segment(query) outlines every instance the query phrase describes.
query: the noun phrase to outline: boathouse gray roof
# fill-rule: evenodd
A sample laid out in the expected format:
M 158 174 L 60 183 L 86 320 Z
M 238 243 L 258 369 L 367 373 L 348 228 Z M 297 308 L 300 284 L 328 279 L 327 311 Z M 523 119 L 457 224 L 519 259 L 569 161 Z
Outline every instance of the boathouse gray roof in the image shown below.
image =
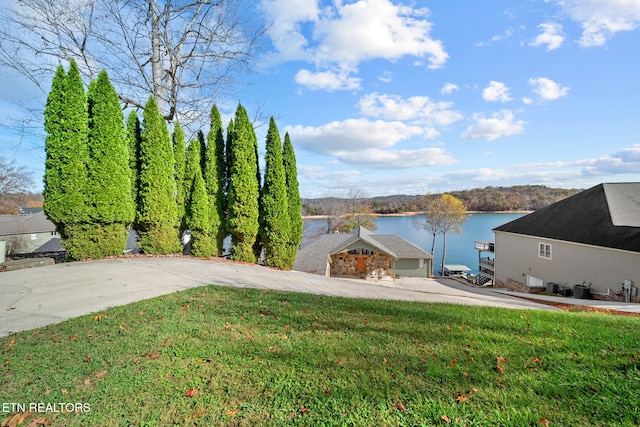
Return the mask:
M 324 274 L 327 264 L 328 257 L 333 254 L 340 252 L 359 240 L 363 241 L 395 259 L 432 259 L 431 255 L 420 247 L 396 235 L 378 235 L 363 227 L 359 227 L 349 233 L 339 234 L 328 234 L 323 236 L 317 240 L 301 248 L 297 255 L 294 266 L 294 270 L 307 272 Z
M 640 252 L 640 181 L 631 183 L 607 183 L 598 185 L 496 228 L 493 231 L 505 232 L 585 244 L 609 248 Z

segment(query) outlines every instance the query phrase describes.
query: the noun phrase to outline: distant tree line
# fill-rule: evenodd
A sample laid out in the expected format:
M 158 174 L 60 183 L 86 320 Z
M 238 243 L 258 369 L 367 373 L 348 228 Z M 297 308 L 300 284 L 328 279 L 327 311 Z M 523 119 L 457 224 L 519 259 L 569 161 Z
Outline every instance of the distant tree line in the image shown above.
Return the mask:
M 579 189 L 569 189 L 551 188 L 541 185 L 522 185 L 509 187 L 488 187 L 469 190 L 447 192 L 451 195 L 462 201 L 468 211 L 496 211 L 537 210 L 559 201 L 579 192 Z M 374 214 L 395 214 L 409 212 L 422 212 L 424 203 L 420 200 L 425 196 L 395 195 L 362 199 L 361 202 Z M 320 215 L 329 215 L 329 206 L 346 202 L 348 198 L 330 197 L 312 199 L 303 199 L 303 215 L 307 216 Z
M 176 122 L 172 134 L 152 95 L 147 101 L 141 122 L 135 109 L 128 116 L 126 122 L 116 92 L 104 70 L 92 81 L 86 94 L 77 65 L 72 60 L 68 72 L 58 66 L 45 107 L 46 155 L 44 186 L 44 209 L 47 216 L 56 226 L 71 259 L 98 258 L 123 253 L 130 226 L 139 234 L 138 248 L 145 254 L 167 254 L 183 252 L 183 236 L 190 235 L 188 246 L 191 254 L 200 257 L 223 255 L 223 240 L 230 235 L 232 241 L 230 257 L 236 261 L 255 262 L 262 256 L 266 265 L 286 269 L 291 269 L 302 235 L 301 205 L 298 187 L 295 154 L 288 134 L 281 141 L 275 121 L 271 119 L 267 136 L 264 181 L 259 167 L 258 144 L 254 129 L 243 106 L 239 103 L 235 116 L 228 125 L 225 134 L 218 108 L 213 105 L 210 115 L 210 129 L 206 138 L 202 131 L 187 144 L 181 126 Z

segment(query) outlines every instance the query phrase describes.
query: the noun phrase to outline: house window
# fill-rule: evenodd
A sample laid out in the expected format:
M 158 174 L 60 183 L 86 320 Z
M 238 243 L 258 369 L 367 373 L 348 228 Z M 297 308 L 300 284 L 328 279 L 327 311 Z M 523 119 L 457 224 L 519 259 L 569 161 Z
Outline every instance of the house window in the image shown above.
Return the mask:
M 422 259 L 419 259 L 419 267 L 420 269 L 424 268 L 424 261 L 426 260 Z
M 539 256 L 540 258 L 551 259 L 552 257 L 552 248 L 551 244 L 539 243 Z
M 35 240 L 37 240 L 37 234 L 31 234 L 30 237 L 32 241 Z

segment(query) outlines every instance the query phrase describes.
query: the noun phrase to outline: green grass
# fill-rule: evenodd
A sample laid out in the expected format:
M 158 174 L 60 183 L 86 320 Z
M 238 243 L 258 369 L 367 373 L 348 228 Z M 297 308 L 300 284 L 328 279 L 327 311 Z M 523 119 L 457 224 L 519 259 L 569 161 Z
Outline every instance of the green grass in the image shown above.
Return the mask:
M 188 426 L 332 425 L 357 426 L 526 426 L 547 425 L 585 426 L 640 425 L 640 320 L 603 314 L 526 311 L 433 304 L 348 299 L 321 296 L 212 286 L 180 292 L 0 339 L 0 403 L 36 403 L 87 403 L 91 412 L 35 413 L 25 419 L 24 425 L 43 417 L 55 426 Z M 0 412 L 0 424 L 14 415 Z

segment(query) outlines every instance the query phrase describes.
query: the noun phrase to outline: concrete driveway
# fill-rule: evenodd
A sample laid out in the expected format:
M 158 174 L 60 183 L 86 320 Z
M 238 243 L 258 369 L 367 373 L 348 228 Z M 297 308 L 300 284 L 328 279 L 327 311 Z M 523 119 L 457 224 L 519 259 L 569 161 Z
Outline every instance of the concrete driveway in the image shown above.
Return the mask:
M 117 306 L 190 288 L 212 284 L 248 288 L 268 289 L 347 297 L 428 302 L 501 307 L 517 309 L 554 309 L 548 306 L 482 290 L 470 288 L 466 289 L 455 281 L 446 279 L 404 279 L 394 282 L 375 282 L 330 278 L 293 271 L 284 272 L 254 265 L 236 263 L 224 260 L 202 260 L 178 257 L 127 257 L 123 258 L 84 262 L 76 262 L 0 273 L 0 336 L 61 322 L 67 319 L 103 310 L 109 307 Z

